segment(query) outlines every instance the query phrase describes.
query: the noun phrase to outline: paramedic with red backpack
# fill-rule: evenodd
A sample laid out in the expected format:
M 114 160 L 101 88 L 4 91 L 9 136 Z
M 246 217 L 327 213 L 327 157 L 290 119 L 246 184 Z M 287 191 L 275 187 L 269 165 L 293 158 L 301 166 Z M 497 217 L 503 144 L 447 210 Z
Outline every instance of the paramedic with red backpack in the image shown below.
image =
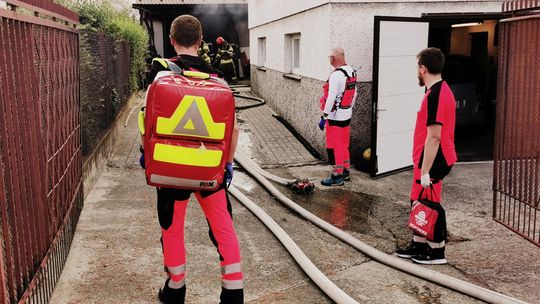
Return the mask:
M 319 129 L 326 130 L 327 150 L 330 165 L 334 165 L 333 172 L 329 178 L 321 181 L 321 184 L 325 186 L 340 186 L 351 179 L 349 171 L 350 167 L 349 147 L 350 137 L 350 125 L 352 114 L 352 109 L 357 96 L 356 89 L 356 84 L 357 80 L 356 71 L 350 66 L 346 64 L 344 50 L 341 48 L 333 48 L 329 57 L 330 63 L 335 69 L 331 74 L 328 80 L 323 87 L 324 94 L 320 101 L 320 107 L 323 112 L 319 124 Z
M 396 252 L 399 257 L 406 258 L 411 258 L 413 262 L 423 264 L 446 264 L 445 251 L 445 244 L 447 237 L 447 233 L 445 212 L 441 205 L 443 180 L 450 172 L 457 159 L 454 142 L 454 137 L 456 117 L 456 101 L 450 88 L 441 75 L 446 60 L 440 49 L 434 48 L 423 49 L 417 56 L 418 64 L 418 77 L 420 86 L 425 86 L 427 90 L 422 101 L 417 117 L 413 143 L 413 180 L 410 198 L 414 205 L 411 211 L 413 221 L 409 220 L 409 226 L 413 231 L 413 240 L 407 248 Z M 432 205 L 439 215 L 430 221 L 414 212 L 422 205 Z M 430 229 L 432 233 L 421 234 Z M 420 225 L 425 227 L 422 229 L 418 229 Z
M 150 86 L 148 90 L 146 109 L 140 115 L 139 126 L 143 135 L 144 153 L 140 164 L 144 165 L 148 184 L 156 186 L 158 217 L 162 232 L 162 245 L 165 268 L 169 276 L 158 295 L 162 303 L 184 303 L 186 291 L 186 256 L 184 240 L 184 221 L 189 197 L 194 193 L 205 215 L 210 228 L 209 235 L 218 252 L 222 271 L 222 289 L 220 299 L 222 304 L 243 304 L 243 276 L 238 239 L 233 225 L 231 205 L 227 195 L 226 187 L 231 182 L 233 173 L 232 164 L 237 143 L 238 135 L 233 96 L 226 83 L 213 77 L 219 73 L 198 57 L 197 52 L 202 39 L 202 25 L 194 16 L 183 15 L 176 18 L 171 25 L 170 41 L 178 56 L 168 60 L 155 58 L 149 76 Z

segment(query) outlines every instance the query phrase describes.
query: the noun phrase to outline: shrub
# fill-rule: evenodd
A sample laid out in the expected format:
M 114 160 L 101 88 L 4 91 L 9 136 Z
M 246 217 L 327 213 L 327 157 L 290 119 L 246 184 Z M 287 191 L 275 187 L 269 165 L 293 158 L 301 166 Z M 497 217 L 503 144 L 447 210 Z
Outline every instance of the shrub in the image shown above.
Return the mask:
M 147 56 L 149 37 L 146 31 L 130 14 L 131 9 L 127 8 L 119 10 L 115 9 L 109 1 L 103 0 L 58 0 L 59 3 L 71 9 L 79 14 L 80 18 L 80 28 L 95 31 L 102 31 L 110 35 L 119 40 L 125 40 L 129 43 L 130 59 L 130 83 L 132 90 L 139 90 L 139 79 L 143 74 L 145 70 L 145 60 Z
M 148 53 L 148 43 L 149 39 L 148 34 L 142 26 L 126 14 L 118 14 L 113 17 L 109 26 L 109 32 L 118 39 L 122 39 L 127 41 L 129 45 L 130 61 L 130 85 L 134 90 L 139 88 L 139 78 L 144 74 L 146 65 L 145 61 Z

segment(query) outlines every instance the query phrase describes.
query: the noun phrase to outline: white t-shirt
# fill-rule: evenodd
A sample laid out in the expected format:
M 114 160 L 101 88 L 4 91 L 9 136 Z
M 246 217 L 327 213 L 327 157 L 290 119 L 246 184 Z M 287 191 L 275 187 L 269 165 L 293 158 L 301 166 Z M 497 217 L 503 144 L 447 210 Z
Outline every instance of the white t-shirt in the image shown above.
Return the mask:
M 356 100 L 357 92 L 355 92 L 351 108 L 345 109 L 341 109 L 337 106 L 334 110 L 334 105 L 341 102 L 345 89 L 347 78 L 341 71 L 337 70 L 332 72 L 329 78 L 329 92 L 324 111 L 325 114 L 328 114 L 327 119 L 331 120 L 340 121 L 345 121 L 351 119 L 352 115 L 352 109 Z M 343 65 L 345 66 L 338 67 L 346 71 L 349 76 L 353 76 L 354 69 L 347 65 Z

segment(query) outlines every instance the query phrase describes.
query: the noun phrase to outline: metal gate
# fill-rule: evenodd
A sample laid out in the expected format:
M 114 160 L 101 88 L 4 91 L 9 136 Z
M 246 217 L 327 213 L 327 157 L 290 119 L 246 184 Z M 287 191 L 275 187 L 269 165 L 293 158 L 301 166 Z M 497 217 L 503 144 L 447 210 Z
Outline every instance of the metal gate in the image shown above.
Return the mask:
M 0 302 L 5 303 L 47 303 L 65 263 L 78 217 L 82 208 L 79 88 L 79 62 L 78 33 L 74 26 L 78 21 L 78 15 L 49 0 L 3 0 L 4 6 L 0 8 L 0 236 Z
M 499 68 L 496 135 L 494 156 L 495 160 L 494 171 L 494 197 L 493 218 L 497 221 L 524 237 L 540 247 L 540 50 L 540 15 L 531 15 L 502 20 L 500 24 Z

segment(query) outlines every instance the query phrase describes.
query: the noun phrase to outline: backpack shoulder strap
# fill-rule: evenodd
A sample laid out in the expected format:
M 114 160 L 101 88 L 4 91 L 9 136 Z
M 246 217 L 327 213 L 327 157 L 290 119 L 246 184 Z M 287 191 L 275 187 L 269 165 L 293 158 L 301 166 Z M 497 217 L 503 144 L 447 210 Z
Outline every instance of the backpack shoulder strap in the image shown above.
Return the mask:
M 348 74 L 343 68 L 339 67 L 340 68 L 335 69 L 335 71 L 339 71 L 344 74 L 347 79 L 351 78 L 350 77 Z
M 181 73 L 182 69 L 176 64 L 171 60 L 170 60 L 163 58 L 153 58 L 152 61 L 153 63 L 157 63 L 160 67 L 166 69 L 164 70 L 169 70 L 175 73 Z
M 168 60 L 163 58 L 157 57 L 152 59 L 152 63 L 158 63 L 162 67 L 168 70 L 169 68 Z
M 182 73 L 182 69 L 176 64 L 169 60 L 168 62 L 169 68 L 172 72 L 176 74 L 180 74 Z

